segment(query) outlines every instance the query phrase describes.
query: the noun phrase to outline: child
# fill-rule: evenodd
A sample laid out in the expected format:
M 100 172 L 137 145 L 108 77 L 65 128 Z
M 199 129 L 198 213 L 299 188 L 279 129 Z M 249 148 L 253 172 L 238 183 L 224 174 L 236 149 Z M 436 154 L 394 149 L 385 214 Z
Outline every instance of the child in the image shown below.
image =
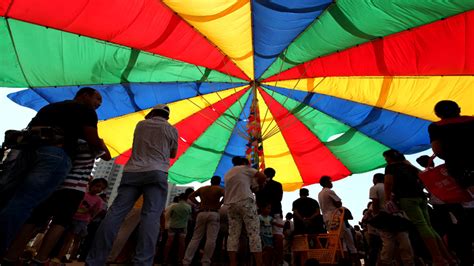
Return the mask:
M 274 219 L 270 216 L 271 208 L 271 204 L 267 202 L 261 210 L 261 214 L 259 215 L 260 223 L 260 236 L 262 241 L 263 257 L 264 265 L 272 265 L 273 242 L 272 223 Z
M 102 209 L 95 216 L 87 226 L 87 236 L 82 240 L 78 249 L 78 253 L 76 259 L 77 257 L 78 262 L 85 262 L 85 258 L 86 258 L 89 252 L 97 230 L 102 221 L 105 217 L 107 213 L 108 209 L 108 200 L 107 195 L 104 191 L 99 196 L 103 200 Z M 54 266 L 53 264 L 48 266 Z
M 272 229 L 274 244 L 273 242 L 275 257 L 275 265 L 281 265 L 283 264 L 284 256 L 284 225 L 285 223 L 283 219 L 281 214 L 274 214 L 273 217 L 272 225 Z
M 290 262 L 292 261 L 291 256 L 292 253 L 291 248 L 292 241 L 294 228 L 294 224 L 292 220 L 293 218 L 293 214 L 292 212 L 288 212 L 285 217 L 284 225 L 283 229 L 284 237 L 284 257 L 285 261 Z
M 99 195 L 102 191 L 106 189 L 108 184 L 106 179 L 98 178 L 92 180 L 89 184 L 88 192 L 85 195 L 80 205 L 73 218 L 72 225 L 66 235 L 64 244 L 58 255 L 58 258 L 64 258 L 70 248 L 72 241 L 73 243 L 73 247 L 70 254 L 71 254 L 70 258 L 75 259 L 76 253 L 82 238 L 87 235 L 87 227 L 90 222 L 97 214 L 103 210 L 103 205 L 104 203 L 102 199 Z

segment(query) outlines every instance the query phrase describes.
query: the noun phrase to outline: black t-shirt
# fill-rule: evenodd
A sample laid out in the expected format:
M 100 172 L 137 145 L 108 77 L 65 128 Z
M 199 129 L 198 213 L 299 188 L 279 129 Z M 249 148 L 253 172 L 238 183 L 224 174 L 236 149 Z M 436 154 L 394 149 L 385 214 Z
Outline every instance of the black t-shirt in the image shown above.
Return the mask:
M 65 101 L 49 104 L 40 109 L 36 115 L 29 124 L 29 127 L 38 126 L 48 126 L 60 128 L 64 134 L 64 150 L 73 158 L 75 154 L 78 138 L 84 138 L 84 132 L 83 128 L 86 126 L 97 127 L 98 119 L 96 112 L 91 108 L 83 104 L 70 100 Z
M 268 181 L 266 185 L 260 190 L 256 193 L 256 197 L 257 205 L 260 207 L 264 206 L 267 202 L 271 204 L 271 211 L 270 215 L 278 214 L 282 214 L 282 207 L 281 202 L 283 194 L 282 184 L 272 179 Z
M 294 220 L 295 233 L 320 233 L 325 232 L 323 220 L 321 215 L 319 215 L 309 222 L 308 226 L 305 225 L 304 221 L 299 220 L 295 215 Z M 297 211 L 304 218 L 308 218 L 312 216 L 320 207 L 318 202 L 314 199 L 307 197 L 305 198 L 299 198 L 293 202 L 293 211 Z
M 429 125 L 428 130 L 431 142 L 435 141 L 439 141 L 443 150 L 446 163 L 448 167 L 453 164 L 458 167 L 474 167 L 474 158 L 473 154 L 474 150 L 474 117 L 470 116 L 463 116 L 459 117 L 445 119 Z
M 418 176 L 419 170 L 415 167 L 407 163 L 400 162 L 387 165 L 385 169 L 385 174 L 392 175 L 394 180 L 393 183 L 392 193 L 394 194 L 396 198 L 412 198 L 425 197 L 423 190 L 423 186 Z
M 309 217 L 313 215 L 320 207 L 318 202 L 314 199 L 307 197 L 305 198 L 300 198 L 294 201 L 293 204 L 293 210 L 297 210 L 299 214 L 303 217 Z

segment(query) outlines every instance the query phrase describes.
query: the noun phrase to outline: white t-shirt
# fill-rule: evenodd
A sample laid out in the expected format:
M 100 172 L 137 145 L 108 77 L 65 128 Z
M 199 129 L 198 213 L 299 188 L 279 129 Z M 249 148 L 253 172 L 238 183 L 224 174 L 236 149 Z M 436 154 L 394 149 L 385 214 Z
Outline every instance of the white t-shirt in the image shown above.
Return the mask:
M 124 172 L 144 172 L 158 170 L 165 172 L 168 172 L 170 161 L 170 151 L 178 148 L 178 133 L 175 127 L 168 123 L 166 119 L 159 117 L 155 117 L 138 122 L 135 129 L 132 150 L 132 154 L 124 169 Z
M 379 210 L 383 210 L 385 206 L 385 200 L 384 187 L 384 183 L 378 183 L 376 184 L 370 188 L 369 193 L 369 198 L 372 199 L 378 199 L 379 201 Z
M 320 206 L 321 211 L 323 215 L 323 220 L 326 222 L 331 220 L 333 212 L 337 209 L 337 208 L 334 203 L 335 200 L 337 202 L 342 200 L 337 196 L 335 192 L 329 188 L 323 188 L 319 194 L 318 195 L 318 199 Z
M 273 218 L 272 227 L 272 234 L 283 235 L 283 231 L 284 223 L 285 223 L 280 214 L 275 214 Z
M 253 179 L 258 171 L 250 166 L 235 166 L 226 173 L 224 177 L 225 187 L 225 191 L 224 204 L 229 204 L 238 202 L 247 198 L 254 198 L 251 188 L 252 179 Z

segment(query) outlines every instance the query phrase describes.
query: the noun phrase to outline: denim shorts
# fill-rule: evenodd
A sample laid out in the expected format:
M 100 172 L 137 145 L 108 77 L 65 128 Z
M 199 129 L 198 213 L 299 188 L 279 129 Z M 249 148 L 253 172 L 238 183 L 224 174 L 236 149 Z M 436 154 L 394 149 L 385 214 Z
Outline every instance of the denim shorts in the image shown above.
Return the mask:
M 268 247 L 273 247 L 273 237 L 265 236 L 260 236 L 262 240 L 262 246 L 263 248 Z
M 83 237 L 87 236 L 88 232 L 88 226 L 89 222 L 87 221 L 73 220 L 72 223 L 71 227 L 71 231 L 76 235 Z
M 187 234 L 186 230 L 187 232 L 186 228 L 169 228 L 168 231 L 168 235 L 185 235 Z

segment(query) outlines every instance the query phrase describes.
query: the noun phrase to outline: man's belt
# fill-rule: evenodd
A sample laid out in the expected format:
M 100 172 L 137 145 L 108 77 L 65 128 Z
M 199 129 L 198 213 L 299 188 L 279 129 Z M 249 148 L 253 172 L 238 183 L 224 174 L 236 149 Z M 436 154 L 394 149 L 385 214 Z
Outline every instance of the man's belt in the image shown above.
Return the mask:
M 200 209 L 199 212 L 219 212 L 219 209 L 207 208 L 202 208 L 204 209 Z
M 64 132 L 61 128 L 46 126 L 35 126 L 28 128 L 25 132 L 23 140 L 26 145 L 35 146 L 49 145 L 60 146 L 64 145 Z
M 49 145 L 62 146 L 64 143 L 64 134 L 62 130 L 55 127 L 47 127 L 41 126 L 39 127 L 31 127 L 26 130 L 7 130 L 5 133 L 5 140 L 1 147 L 4 149 L 17 149 L 32 148 L 37 147 L 43 145 Z

